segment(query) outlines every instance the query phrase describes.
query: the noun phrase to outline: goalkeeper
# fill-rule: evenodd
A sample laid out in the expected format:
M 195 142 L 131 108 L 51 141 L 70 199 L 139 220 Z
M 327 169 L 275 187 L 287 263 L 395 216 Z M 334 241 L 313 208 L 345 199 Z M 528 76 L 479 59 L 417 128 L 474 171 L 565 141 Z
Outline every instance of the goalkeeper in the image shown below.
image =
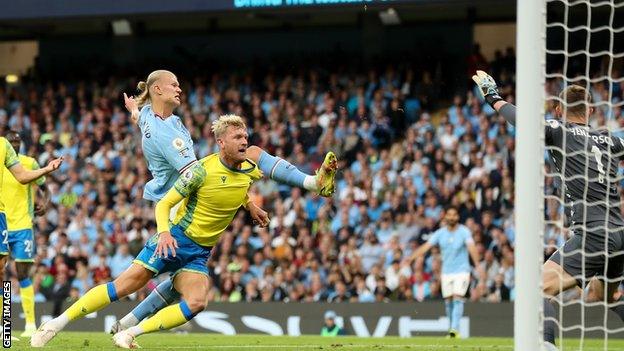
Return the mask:
M 621 281 L 624 267 L 624 222 L 621 213 L 617 175 L 618 165 L 624 154 L 624 140 L 610 135 L 606 131 L 592 130 L 589 126 L 589 119 L 593 112 L 591 105 L 591 96 L 585 88 L 573 84 L 560 93 L 555 113 L 561 120 L 547 120 L 545 126 L 545 144 L 550 146 L 549 155 L 562 180 L 561 188 L 570 231 L 573 235 L 543 265 L 544 315 L 544 339 L 549 350 L 556 350 L 555 344 L 556 314 L 550 299 L 565 290 L 588 287 L 586 298 L 589 302 L 606 300 L 610 303 L 614 302 L 614 295 Z M 499 95 L 495 81 L 486 72 L 478 71 L 473 78 L 488 103 L 511 124 L 515 126 L 516 110 L 515 106 L 504 101 Z M 610 307 L 624 321 L 624 305 L 618 303 Z M 607 297 L 603 296 L 606 284 Z

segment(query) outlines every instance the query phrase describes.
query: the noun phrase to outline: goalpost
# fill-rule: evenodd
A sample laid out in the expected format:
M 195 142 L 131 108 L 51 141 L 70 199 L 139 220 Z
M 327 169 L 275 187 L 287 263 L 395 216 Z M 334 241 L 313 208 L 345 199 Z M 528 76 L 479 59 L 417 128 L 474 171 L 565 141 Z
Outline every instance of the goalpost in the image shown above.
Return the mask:
M 558 100 L 552 83 L 547 93 L 547 80 L 557 83 L 557 88 L 562 88 L 571 84 L 578 84 L 595 93 L 595 84 L 606 87 L 595 98 L 591 106 L 604 116 L 604 123 L 597 127 L 607 128 L 609 135 L 617 131 L 624 138 L 622 124 L 616 120 L 613 112 L 624 108 L 624 102 L 614 98 L 616 89 L 619 96 L 624 88 L 624 0 L 517 0 L 517 42 L 516 89 L 517 117 L 516 123 L 515 202 L 516 241 L 515 245 L 516 295 L 514 310 L 514 342 L 516 351 L 543 350 L 543 312 L 541 275 L 545 245 L 544 240 L 545 226 L 557 227 L 563 233 L 565 228 L 563 216 L 555 220 L 545 219 L 544 202 L 551 198 L 563 205 L 564 201 L 563 194 L 544 196 L 545 177 L 555 178 L 564 176 L 545 171 L 544 118 L 547 104 Z M 624 330 L 623 324 L 608 325 L 609 309 L 604 307 L 604 315 L 599 324 L 586 325 L 586 309 L 591 305 L 577 300 L 570 302 L 558 297 L 561 306 L 576 304 L 580 306 L 580 317 L 573 314 L 566 315 L 576 320 L 563 322 L 566 318 L 559 313 L 557 338 L 560 349 L 567 332 L 577 332 L 580 336 L 580 346 L 574 350 L 588 349 L 584 342 L 587 333 L 598 332 L 603 338 L 600 349 L 609 350 L 609 337 Z M 607 183 L 622 182 L 621 173 L 616 181 L 608 178 Z M 587 257 L 583 254 L 583 267 Z
M 515 246 L 516 298 L 514 308 L 514 342 L 516 351 L 541 350 L 542 338 L 541 334 L 542 314 L 541 272 L 543 246 L 542 242 L 543 224 L 543 163 L 544 145 L 543 108 L 544 96 L 545 24 L 545 0 L 518 0 L 517 13 L 517 31 L 516 98 L 517 103 L 515 181 L 516 241 Z

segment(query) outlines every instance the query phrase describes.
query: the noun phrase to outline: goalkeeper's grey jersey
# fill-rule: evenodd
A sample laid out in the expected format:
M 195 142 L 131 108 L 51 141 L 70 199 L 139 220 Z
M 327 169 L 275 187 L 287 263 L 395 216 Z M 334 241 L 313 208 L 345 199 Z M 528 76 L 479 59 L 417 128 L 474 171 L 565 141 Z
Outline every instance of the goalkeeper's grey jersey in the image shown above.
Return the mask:
M 619 162 L 624 153 L 624 140 L 618 137 L 610 136 L 607 131 L 592 130 L 586 126 L 569 123 L 564 124 L 556 120 L 548 120 L 545 129 L 545 135 L 547 150 L 556 169 L 556 179 L 558 178 L 560 186 L 560 194 L 563 198 L 568 217 L 572 227 L 592 223 L 592 226 L 613 225 L 620 226 L 624 225 L 620 209 L 619 180 L 617 175 Z

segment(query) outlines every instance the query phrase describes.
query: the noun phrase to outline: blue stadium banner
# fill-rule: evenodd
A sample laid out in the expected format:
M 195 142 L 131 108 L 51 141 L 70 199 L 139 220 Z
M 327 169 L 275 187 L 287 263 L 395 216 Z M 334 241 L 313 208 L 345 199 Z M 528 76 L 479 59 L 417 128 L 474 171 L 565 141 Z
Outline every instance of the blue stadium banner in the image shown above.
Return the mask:
M 343 6 L 382 6 L 387 4 L 425 3 L 437 0 L 206 0 L 202 1 L 194 0 L 133 0 L 121 1 L 99 0 L 20 0 L 18 1 L 0 1 L 2 8 L 0 12 L 0 20 L 47 18 L 85 17 L 102 16 L 129 16 L 147 14 L 197 13 L 201 12 L 222 11 L 246 9 L 284 9 L 289 8 Z

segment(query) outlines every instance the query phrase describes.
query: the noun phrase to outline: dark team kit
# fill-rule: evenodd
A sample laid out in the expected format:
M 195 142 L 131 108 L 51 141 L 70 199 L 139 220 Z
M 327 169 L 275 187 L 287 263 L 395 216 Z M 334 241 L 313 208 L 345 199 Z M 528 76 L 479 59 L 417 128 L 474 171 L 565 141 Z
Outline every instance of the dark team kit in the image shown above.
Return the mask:
M 559 198 L 563 200 L 569 229 L 574 235 L 549 259 L 559 264 L 582 285 L 584 277 L 588 279 L 592 277 L 615 279 L 621 278 L 624 267 L 624 221 L 621 214 L 619 188 L 618 165 L 624 154 L 624 140 L 618 137 L 612 136 L 606 131 L 592 130 L 586 126 L 549 120 L 545 129 L 546 148 L 556 172 L 551 174 L 560 185 Z

